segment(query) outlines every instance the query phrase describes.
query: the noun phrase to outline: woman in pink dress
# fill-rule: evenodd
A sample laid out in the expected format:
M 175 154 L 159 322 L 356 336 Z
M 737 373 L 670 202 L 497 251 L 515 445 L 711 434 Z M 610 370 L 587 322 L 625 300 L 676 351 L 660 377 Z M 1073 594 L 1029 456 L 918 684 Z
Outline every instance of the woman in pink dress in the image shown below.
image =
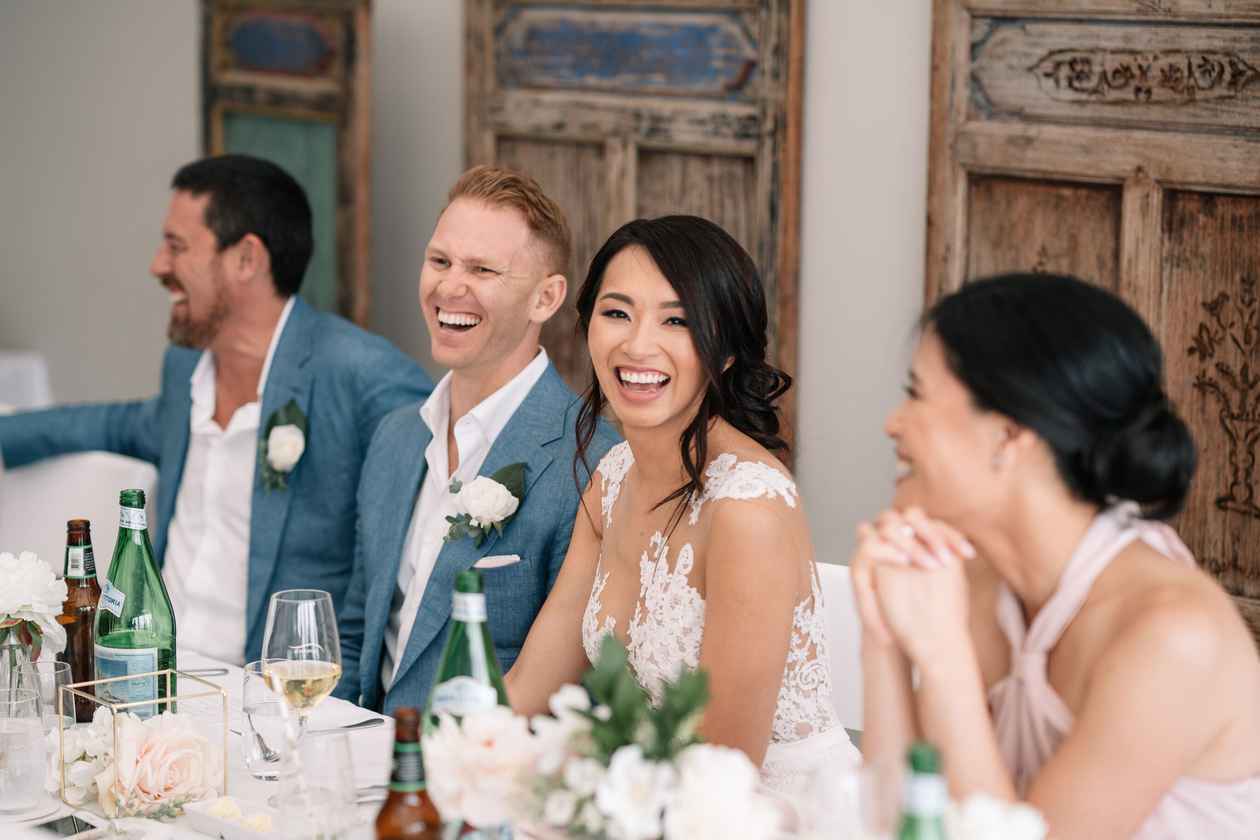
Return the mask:
M 1229 596 L 1196 563 L 1173 529 L 1159 522 L 1181 509 L 1196 464 L 1193 440 L 1163 391 L 1160 346 L 1137 314 L 1108 292 L 1069 277 L 1008 275 L 970 284 L 940 301 L 925 315 L 904 401 L 886 421 L 897 451 L 897 484 L 892 506 L 873 523 L 861 525 L 852 572 L 864 629 L 865 754 L 897 761 L 909 740 L 921 736 L 939 745 L 954 797 L 980 792 L 1027 801 L 1042 811 L 1055 838 L 1254 838 L 1260 835 L 1260 664 L 1254 643 Z

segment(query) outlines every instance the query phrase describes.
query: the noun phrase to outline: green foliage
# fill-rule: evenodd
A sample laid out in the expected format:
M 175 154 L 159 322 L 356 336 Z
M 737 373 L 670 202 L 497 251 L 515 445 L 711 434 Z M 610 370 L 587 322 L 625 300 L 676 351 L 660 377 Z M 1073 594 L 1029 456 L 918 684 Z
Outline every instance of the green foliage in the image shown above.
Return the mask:
M 665 684 L 660 706 L 654 708 L 647 694 L 634 677 L 625 648 L 611 632 L 603 639 L 597 663 L 585 676 L 584 683 L 592 697 L 595 710 L 585 714 L 592 723 L 591 737 L 595 747 L 594 757 L 607 765 L 616 749 L 631 744 L 639 744 L 647 760 L 672 761 L 683 749 L 700 742 L 698 727 L 709 698 L 707 674 L 702 671 L 686 671 L 676 681 Z

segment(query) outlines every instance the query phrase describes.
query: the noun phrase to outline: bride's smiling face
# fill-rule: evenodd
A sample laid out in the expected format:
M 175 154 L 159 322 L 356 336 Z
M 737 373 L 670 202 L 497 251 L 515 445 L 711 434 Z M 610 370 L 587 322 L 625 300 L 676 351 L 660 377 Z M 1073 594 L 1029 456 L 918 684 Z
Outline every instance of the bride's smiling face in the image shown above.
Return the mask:
M 632 245 L 617 253 L 607 265 L 598 292 L 588 332 L 588 347 L 599 386 L 625 429 L 685 425 L 696 413 L 705 393 L 706 381 L 679 296 L 644 248 Z

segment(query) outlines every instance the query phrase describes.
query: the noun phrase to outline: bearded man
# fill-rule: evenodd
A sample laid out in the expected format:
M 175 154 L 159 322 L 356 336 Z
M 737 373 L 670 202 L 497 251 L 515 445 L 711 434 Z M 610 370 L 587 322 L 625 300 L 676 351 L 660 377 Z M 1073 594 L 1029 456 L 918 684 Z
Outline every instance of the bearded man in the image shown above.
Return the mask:
M 9 468 L 72 451 L 105 450 L 150 461 L 160 470 L 156 507 L 150 516 L 155 555 L 174 606 L 180 647 L 238 664 L 259 658 L 268 601 L 273 592 L 296 587 L 328 590 L 339 609 L 351 577 L 357 515 L 355 493 L 366 451 L 380 420 L 394 409 L 428 396 L 433 383 L 417 365 L 388 342 L 330 314 L 318 312 L 297 297 L 313 248 L 311 209 L 301 185 L 274 163 L 243 155 L 224 155 L 189 163 L 173 176 L 172 197 L 150 272 L 170 294 L 171 307 L 160 394 L 145 401 L 63 407 L 0 417 L 0 456 Z

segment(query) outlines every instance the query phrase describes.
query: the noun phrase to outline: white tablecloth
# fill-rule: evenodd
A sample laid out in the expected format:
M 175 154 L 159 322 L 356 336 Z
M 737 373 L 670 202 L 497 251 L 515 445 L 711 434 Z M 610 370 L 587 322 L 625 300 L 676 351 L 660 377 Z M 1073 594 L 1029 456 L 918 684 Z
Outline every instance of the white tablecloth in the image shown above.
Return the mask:
M 393 718 L 386 718 L 385 725 L 349 733 L 356 787 L 361 788 L 388 782 L 392 762 Z M 254 779 L 245 767 L 241 747 L 241 736 L 228 733 L 228 794 L 239 801 L 247 814 L 261 811 L 268 797 L 277 791 L 279 783 Z M 194 653 L 180 652 L 178 662 L 180 670 L 222 667 L 229 669 L 226 676 L 203 677 L 228 691 L 228 728 L 237 732 L 244 732 L 241 707 L 242 669 Z M 328 698 L 311 715 L 308 726 L 313 729 L 341 725 L 380 715 L 336 698 Z M 203 840 L 207 836 L 193 831 L 187 824 L 187 816 L 168 823 L 143 821 L 145 840 Z M 350 840 L 366 840 L 374 836 L 371 823 L 381 805 L 379 801 L 359 806 L 359 828 L 350 835 Z M 53 836 L 42 832 L 22 832 L 23 824 L 0 823 L 0 836 L 7 838 L 27 837 L 47 840 Z M 62 804 L 57 813 L 32 821 L 36 823 L 72 813 L 73 809 Z M 282 827 L 276 826 L 274 836 L 284 837 Z
M 0 351 L 0 405 L 15 410 L 43 408 L 52 404 L 52 398 L 46 363 L 42 355 L 32 352 Z

